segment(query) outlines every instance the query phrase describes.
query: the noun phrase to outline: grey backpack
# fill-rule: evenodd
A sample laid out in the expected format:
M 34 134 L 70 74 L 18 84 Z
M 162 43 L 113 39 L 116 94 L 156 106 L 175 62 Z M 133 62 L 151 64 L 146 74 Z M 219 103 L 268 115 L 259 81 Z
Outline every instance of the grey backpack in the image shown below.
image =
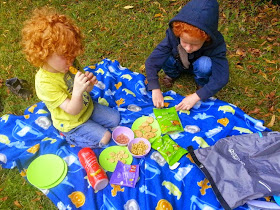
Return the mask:
M 267 196 L 279 195 L 280 191 L 280 132 L 260 132 L 258 133 L 248 134 L 228 137 L 221 139 L 213 146 L 206 148 L 202 148 L 195 150 L 190 146 L 188 149 L 194 161 L 208 179 L 211 184 L 213 190 L 222 206 L 226 209 L 232 209 L 242 205 L 251 200 Z

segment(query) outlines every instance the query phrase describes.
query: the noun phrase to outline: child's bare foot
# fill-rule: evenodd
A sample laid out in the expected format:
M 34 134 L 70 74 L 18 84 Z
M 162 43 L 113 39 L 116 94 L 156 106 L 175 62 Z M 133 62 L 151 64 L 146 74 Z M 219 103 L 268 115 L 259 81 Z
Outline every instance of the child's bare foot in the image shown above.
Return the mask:
M 111 138 L 111 132 L 107 131 L 106 131 L 103 137 L 100 142 L 102 145 L 107 145 L 109 142 Z

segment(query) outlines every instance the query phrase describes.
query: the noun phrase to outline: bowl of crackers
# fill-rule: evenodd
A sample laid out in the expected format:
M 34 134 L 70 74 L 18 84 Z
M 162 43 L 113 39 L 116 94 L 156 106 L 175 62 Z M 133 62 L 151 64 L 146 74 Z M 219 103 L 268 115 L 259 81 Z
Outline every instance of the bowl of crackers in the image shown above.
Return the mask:
M 126 146 L 130 141 L 134 139 L 134 133 L 130 128 L 123 126 L 119 126 L 115 128 L 112 133 L 112 138 L 117 145 L 122 146 Z
M 128 143 L 128 150 L 131 154 L 132 156 L 137 158 L 141 158 L 145 156 L 150 152 L 151 148 L 151 144 L 147 139 L 143 138 L 136 138 L 132 140 Z

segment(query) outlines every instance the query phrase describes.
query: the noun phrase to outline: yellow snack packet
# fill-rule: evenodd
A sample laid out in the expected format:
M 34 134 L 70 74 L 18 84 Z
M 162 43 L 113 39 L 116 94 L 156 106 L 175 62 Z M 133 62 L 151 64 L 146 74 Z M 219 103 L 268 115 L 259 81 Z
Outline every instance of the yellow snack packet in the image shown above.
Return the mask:
M 69 70 L 72 74 L 76 74 L 78 71 L 75 67 L 71 66 L 70 65 Z
M 81 66 L 80 65 L 77 59 L 75 59 L 72 66 L 69 67 L 69 71 L 70 73 L 75 75 L 78 71 L 81 71 L 83 74 L 85 72 Z

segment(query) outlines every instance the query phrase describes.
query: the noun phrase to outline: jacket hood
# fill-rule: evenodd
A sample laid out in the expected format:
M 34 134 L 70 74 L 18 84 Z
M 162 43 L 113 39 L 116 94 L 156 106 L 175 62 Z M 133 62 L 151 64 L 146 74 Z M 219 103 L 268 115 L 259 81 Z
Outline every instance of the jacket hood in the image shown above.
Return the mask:
M 169 25 L 169 26 L 172 30 L 172 22 L 177 21 L 184 22 L 192 25 L 206 32 L 211 38 L 213 43 L 214 42 L 215 42 L 217 37 L 215 35 L 218 30 L 219 7 L 217 0 L 192 0 L 186 4 L 174 18 L 170 20 Z

